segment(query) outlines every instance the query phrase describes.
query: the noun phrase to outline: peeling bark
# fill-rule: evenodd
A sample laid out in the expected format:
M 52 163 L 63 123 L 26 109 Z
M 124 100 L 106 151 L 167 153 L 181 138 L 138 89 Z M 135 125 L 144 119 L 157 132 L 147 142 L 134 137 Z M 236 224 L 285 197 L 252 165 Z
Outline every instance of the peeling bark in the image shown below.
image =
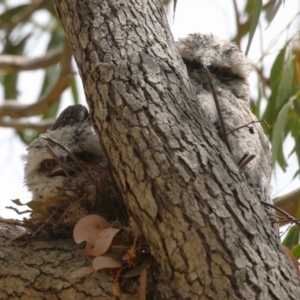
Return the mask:
M 94 124 L 112 165 L 114 176 L 130 212 L 148 241 L 151 252 L 159 267 L 158 283 L 149 287 L 149 291 L 156 288 L 155 299 L 296 299 L 300 293 L 299 283 L 291 264 L 283 252 L 264 210 L 256 196 L 251 192 L 238 168 L 232 159 L 224 143 L 220 140 L 212 127 L 204 121 L 190 86 L 185 68 L 176 50 L 160 1 L 67 0 L 63 1 L 55 0 L 57 11 L 70 41 L 81 76 Z M 74 248 L 64 250 L 66 241 L 56 249 L 57 243 L 43 244 L 50 255 L 72 255 Z M 59 283 L 63 285 L 65 281 L 58 274 L 58 282 L 51 287 L 55 298 L 60 293 L 56 287 Z M 102 286 L 103 282 L 94 281 L 90 284 L 82 284 L 82 293 L 98 284 Z M 30 247 L 29 259 L 39 247 L 34 242 Z M 109 299 L 108 290 L 104 288 L 100 299 Z M 69 272 L 70 263 L 62 263 L 59 267 Z M 41 267 L 48 268 L 53 273 L 53 266 L 41 263 Z M 81 292 L 75 285 L 68 288 Z M 82 299 L 75 295 L 72 299 Z M 0 292 L 4 293 L 5 289 L 1 287 Z

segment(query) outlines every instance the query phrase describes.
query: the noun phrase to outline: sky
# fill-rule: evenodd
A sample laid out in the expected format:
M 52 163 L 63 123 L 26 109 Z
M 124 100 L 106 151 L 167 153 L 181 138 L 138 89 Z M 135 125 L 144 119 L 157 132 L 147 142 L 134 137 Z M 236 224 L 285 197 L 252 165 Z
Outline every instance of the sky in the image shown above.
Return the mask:
M 178 0 L 175 17 L 173 16 L 173 7 L 170 7 L 168 17 L 171 29 L 175 39 L 182 38 L 191 33 L 212 33 L 226 39 L 230 39 L 234 36 L 235 28 L 235 22 L 233 11 L 232 0 Z M 19 199 L 24 203 L 31 201 L 31 196 L 23 185 L 23 163 L 20 158 L 26 151 L 26 146 L 21 142 L 12 129 L 0 128 L 0 185 L 1 191 L 0 212 L 0 216 L 8 218 L 23 218 L 12 211 L 4 208 L 11 205 L 10 199 Z M 266 48 L 270 43 L 277 42 L 277 50 L 285 42 L 286 36 L 279 38 L 277 34 L 300 8 L 300 4 L 299 0 L 290 0 L 285 2 L 285 6 L 280 8 L 279 12 L 274 21 L 268 28 L 262 31 L 262 39 L 257 32 L 255 36 L 248 56 L 254 63 L 259 59 L 261 47 Z M 273 190 L 272 195 L 277 196 L 285 193 L 300 187 L 300 180 L 298 179 L 291 181 L 298 167 L 298 163 L 294 155 L 288 161 L 289 165 L 285 174 L 278 167 L 271 181 Z M 26 103 L 34 102 L 40 90 L 35 87 L 40 86 L 43 73 L 41 70 L 30 72 L 22 72 L 19 86 L 18 87 L 20 94 L 19 101 Z M 40 55 L 44 53 L 45 49 L 45 42 L 49 37 L 45 35 L 37 37 L 28 48 L 28 53 L 32 56 Z M 70 98 L 70 92 L 66 91 L 63 96 L 63 101 L 61 105 L 61 110 L 71 103 Z M 288 139 L 285 143 L 285 153 L 289 153 L 293 146 L 291 139 Z M 36 16 L 38 22 L 48 22 L 46 13 L 42 13 Z M 256 91 L 256 87 L 255 76 L 250 76 L 250 85 L 253 86 L 252 91 Z M 276 49 L 266 60 L 272 62 L 277 52 Z M 3 101 L 3 91 L 0 85 L 0 105 Z M 81 102 L 84 103 L 84 94 L 81 87 L 80 95 Z M 247 40 L 243 40 L 242 45 L 242 50 L 245 51 Z M 238 0 L 238 4 L 243 7 L 244 0 Z M 15 4 L 27 1 L 13 0 Z M 262 28 L 267 28 L 262 18 Z M 299 26 L 299 19 L 295 26 L 295 31 Z M 80 80 L 77 74 L 77 78 L 80 88 L 81 86 Z M 264 45 L 259 45 L 262 40 Z

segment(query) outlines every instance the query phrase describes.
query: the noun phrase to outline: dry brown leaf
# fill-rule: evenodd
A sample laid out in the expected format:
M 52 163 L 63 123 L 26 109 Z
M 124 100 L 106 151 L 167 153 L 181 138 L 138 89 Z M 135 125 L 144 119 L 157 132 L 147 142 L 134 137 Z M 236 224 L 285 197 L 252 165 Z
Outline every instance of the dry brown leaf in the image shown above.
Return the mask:
M 86 241 L 90 243 L 94 243 L 93 242 L 101 230 L 102 230 L 111 226 L 111 224 L 107 222 L 104 218 L 98 215 L 90 215 L 83 217 L 75 226 L 73 232 L 73 236 L 76 243 L 80 243 L 84 241 Z
M 40 213 L 41 215 L 45 217 L 49 217 L 51 215 L 48 210 L 47 208 L 42 208 L 40 207 L 41 203 L 41 201 L 33 200 L 26 203 L 26 205 L 31 209 L 36 212 Z
M 27 206 L 35 212 L 36 212 L 45 217 L 49 217 L 51 214 L 48 208 L 54 205 L 52 204 L 61 203 L 62 201 L 69 200 L 72 198 L 69 196 L 59 196 L 57 197 L 50 198 L 44 201 L 40 201 L 34 200 L 31 201 L 26 203 Z
M 118 268 L 122 267 L 120 259 L 118 259 L 108 256 L 98 256 L 93 259 L 92 266 L 95 269 L 93 270 L 98 270 L 106 268 Z
M 113 295 L 118 297 L 119 298 L 123 297 L 122 296 L 121 290 L 118 282 L 115 282 L 113 286 Z
M 94 244 L 94 246 L 92 250 L 92 255 L 96 256 L 104 254 L 109 248 L 114 237 L 120 230 L 121 229 L 111 228 L 107 228 L 105 229 L 104 229 L 99 233 L 95 239 Z
M 33 210 L 37 209 L 35 208 L 37 207 L 41 204 L 40 202 L 42 201 L 33 200 L 28 202 L 27 201 L 26 205 Z
M 70 276 L 71 278 L 75 278 L 82 277 L 86 276 L 96 271 L 94 269 L 92 266 L 85 266 L 87 267 L 83 267 L 72 272 Z
M 291 250 L 287 247 L 283 245 L 283 248 L 285 252 L 289 258 L 293 265 L 296 271 L 298 277 L 299 279 L 299 263 L 293 254 Z
M 26 203 L 24 204 L 20 202 L 20 199 L 11 199 L 11 201 L 15 204 L 19 206 L 21 206 L 28 205 Z

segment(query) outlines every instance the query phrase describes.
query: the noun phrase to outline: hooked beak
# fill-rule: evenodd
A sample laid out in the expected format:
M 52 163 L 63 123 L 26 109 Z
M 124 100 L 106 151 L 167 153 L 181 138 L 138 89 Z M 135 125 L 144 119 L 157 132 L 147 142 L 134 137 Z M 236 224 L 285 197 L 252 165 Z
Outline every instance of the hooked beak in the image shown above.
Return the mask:
M 54 177 L 58 176 L 67 177 L 67 175 L 65 171 L 59 166 L 58 166 L 52 170 L 49 174 L 49 177 Z

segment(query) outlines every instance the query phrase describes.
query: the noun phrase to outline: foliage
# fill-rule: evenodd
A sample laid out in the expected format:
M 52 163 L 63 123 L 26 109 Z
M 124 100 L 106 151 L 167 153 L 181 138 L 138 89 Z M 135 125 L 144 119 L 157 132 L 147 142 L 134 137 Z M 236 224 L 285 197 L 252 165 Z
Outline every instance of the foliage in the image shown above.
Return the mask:
M 0 83 L 2 84 L 4 92 L 4 100 L 8 105 L 14 101 L 18 102 L 18 85 L 20 81 L 20 71 L 43 69 L 44 73 L 41 86 L 33 85 L 34 90 L 40 90 L 36 102 L 40 101 L 55 88 L 55 84 L 60 80 L 60 73 L 63 68 L 62 56 L 62 47 L 64 47 L 65 34 L 54 9 L 52 1 L 46 0 L 40 1 L 32 1 L 27 4 L 23 4 L 11 6 L 9 1 L 5 1 L 0 4 L 0 31 L 2 38 L 0 44 Z M 44 110 L 39 113 L 40 119 L 51 119 L 57 116 L 61 94 L 48 105 L 48 109 Z M 19 137 L 27 144 L 37 137 L 37 130 L 26 130 L 31 128 L 30 121 L 27 127 L 21 130 L 17 130 Z M 78 97 L 77 84 L 75 80 L 71 79 L 69 84 L 74 104 L 78 104 Z M 46 54 L 36 59 L 27 56 L 35 47 L 46 48 Z M 20 125 L 15 117 L 0 113 L 1 121 L 0 126 L 8 127 L 5 121 L 9 116 L 14 124 Z M 38 115 L 30 112 L 18 117 L 26 117 Z M 43 41 L 46 45 L 40 45 L 41 36 Z M 67 74 L 71 78 L 73 74 Z M 43 127 L 40 132 L 44 131 Z M 39 13 L 41 17 L 37 17 Z

